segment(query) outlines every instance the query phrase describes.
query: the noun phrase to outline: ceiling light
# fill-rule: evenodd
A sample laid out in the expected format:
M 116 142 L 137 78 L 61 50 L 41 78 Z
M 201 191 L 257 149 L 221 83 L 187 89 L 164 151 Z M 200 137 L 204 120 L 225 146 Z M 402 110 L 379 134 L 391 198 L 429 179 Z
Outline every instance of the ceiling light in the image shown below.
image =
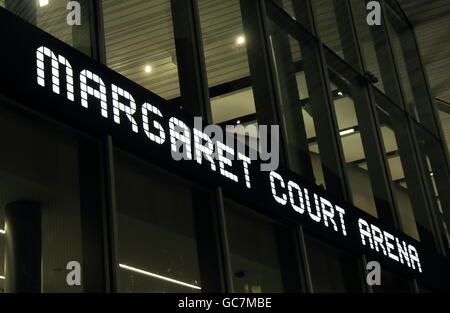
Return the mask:
M 236 124 L 240 124 L 241 122 L 242 121 L 238 120 L 237 119 Z
M 343 94 L 340 90 L 338 93 L 339 96 L 343 96 Z
M 39 4 L 41 8 L 42 7 L 45 6 L 49 4 L 49 0 L 39 0 Z
M 245 37 L 243 36 L 239 36 L 238 38 L 237 36 L 236 43 L 238 45 L 243 45 L 245 42 Z
M 3 279 L 4 281 L 5 277 L 6 276 L 0 276 L 0 279 Z
M 430 176 L 433 177 L 434 175 L 433 171 L 432 173 L 431 171 Z
M 351 129 L 344 130 L 340 132 L 340 135 L 343 136 L 354 133 L 355 131 L 355 129 L 353 128 L 349 128 Z
M 0 234 L 5 234 L 6 233 L 5 230 L 1 229 L 0 230 Z
M 150 65 L 146 65 L 145 67 L 145 71 L 146 73 L 150 73 L 152 71 L 152 67 Z
M 186 283 L 176 280 L 166 277 L 153 273 L 149 272 L 136 268 L 122 264 L 119 264 L 119 267 L 138 273 L 148 276 L 156 278 L 170 282 L 188 287 L 195 289 L 201 290 L 201 288 L 197 286 Z

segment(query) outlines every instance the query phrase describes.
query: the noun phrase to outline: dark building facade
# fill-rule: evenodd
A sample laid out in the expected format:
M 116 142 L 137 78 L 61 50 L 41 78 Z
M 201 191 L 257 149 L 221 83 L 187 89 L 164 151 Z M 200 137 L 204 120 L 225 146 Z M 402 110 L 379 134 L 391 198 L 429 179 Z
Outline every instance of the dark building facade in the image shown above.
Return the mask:
M 2 225 L 0 241 L 0 283 L 4 291 L 81 292 L 355 292 L 449 292 L 450 262 L 450 183 L 449 160 L 441 126 L 420 57 L 413 28 L 396 1 L 382 0 L 381 5 L 382 25 L 369 26 L 366 19 L 368 13 L 366 0 L 81 0 L 68 9 L 66 0 L 3 0 L 0 9 L 0 129 L 0 218 Z M 276 171 L 260 171 L 261 160 L 250 161 L 222 143 L 212 142 L 194 123 L 193 116 L 202 116 L 204 125 L 245 125 L 232 131 L 248 139 L 261 137 L 261 125 L 279 125 L 280 165 Z M 367 267 L 374 260 L 381 264 L 381 285 L 369 286 L 366 281 Z M 67 277 L 75 261 L 81 265 L 81 284 L 71 284 Z M 75 14 L 80 8 L 81 25 L 69 25 Z M 220 152 L 217 160 L 207 158 L 209 149 Z M 177 161 L 172 158 L 175 149 L 187 158 Z

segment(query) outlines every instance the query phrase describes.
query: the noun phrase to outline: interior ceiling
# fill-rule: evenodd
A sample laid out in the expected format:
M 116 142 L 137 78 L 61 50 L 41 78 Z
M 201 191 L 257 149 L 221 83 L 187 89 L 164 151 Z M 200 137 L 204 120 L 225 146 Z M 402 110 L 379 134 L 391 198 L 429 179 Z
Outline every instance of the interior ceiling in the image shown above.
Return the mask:
M 450 10 L 450 1 L 446 0 L 397 0 L 400 5 L 405 12 L 408 17 L 413 24 L 418 25 L 442 18 L 448 18 Z

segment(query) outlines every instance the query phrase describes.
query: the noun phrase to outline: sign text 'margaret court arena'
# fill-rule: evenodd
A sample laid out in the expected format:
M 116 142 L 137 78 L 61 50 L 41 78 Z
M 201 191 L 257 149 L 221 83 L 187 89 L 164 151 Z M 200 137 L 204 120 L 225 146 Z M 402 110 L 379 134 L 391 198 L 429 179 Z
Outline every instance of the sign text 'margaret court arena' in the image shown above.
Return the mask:
M 203 130 L 188 126 L 189 121 L 162 112 L 162 108 L 148 99 L 138 107 L 133 93 L 116 82 L 106 82 L 111 77 L 103 77 L 93 69 L 73 68 L 73 61 L 45 46 L 34 47 L 36 54 L 36 81 L 39 87 L 48 88 L 51 84 L 51 91 L 73 103 L 79 102 L 81 111 L 92 107 L 98 107 L 99 117 L 111 121 L 112 125 L 129 125 L 129 137 L 143 132 L 146 138 L 158 147 L 170 145 L 170 151 L 184 155 L 183 160 L 191 161 L 199 167 L 205 160 L 210 171 L 220 175 L 222 179 L 235 184 L 240 184 L 249 190 L 254 188 L 253 180 L 256 175 L 252 159 L 221 141 L 213 141 Z M 323 230 L 344 238 L 359 236 L 359 245 L 416 271 L 423 272 L 419 251 L 414 245 L 367 221 L 363 217 L 356 219 L 358 234 L 349 234 L 348 208 L 341 204 L 336 203 L 322 193 L 315 192 L 312 188 L 304 186 L 294 179 L 287 179 L 277 171 L 271 171 L 264 184 L 270 187 L 272 203 L 266 203 L 267 206 L 286 208 L 296 215 L 323 228 Z

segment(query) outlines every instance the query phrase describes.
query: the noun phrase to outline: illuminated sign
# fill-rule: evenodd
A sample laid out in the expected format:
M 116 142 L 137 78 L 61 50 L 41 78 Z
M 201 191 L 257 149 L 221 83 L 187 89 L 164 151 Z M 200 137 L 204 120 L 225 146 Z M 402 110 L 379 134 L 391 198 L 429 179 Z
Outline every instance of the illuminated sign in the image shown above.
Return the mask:
M 0 9 L 0 37 L 3 42 L 0 52 L 1 72 L 0 95 L 15 102 L 94 135 L 111 135 L 115 145 L 181 175 L 209 186 L 221 186 L 227 194 L 240 199 L 244 203 L 271 216 L 294 223 L 329 240 L 345 246 L 358 253 L 381 259 L 410 275 L 427 275 L 437 280 L 442 275 L 433 272 L 436 264 L 443 261 L 418 242 L 403 234 L 383 227 L 378 220 L 347 203 L 335 198 L 322 189 L 306 182 L 299 176 L 284 168 L 275 171 L 261 172 L 259 160 L 252 160 L 224 143 L 211 141 L 207 134 L 197 127 L 194 118 L 176 106 L 41 31 Z M 178 161 L 171 158 L 174 151 L 185 156 Z M 8 23 L 14 23 L 15 33 L 9 32 Z
M 178 152 L 181 147 L 186 160 L 192 160 L 193 146 L 197 161 L 200 165 L 203 154 L 210 163 L 210 170 L 216 173 L 217 167 L 212 154 L 217 151 L 220 174 L 236 183 L 240 181 L 246 181 L 245 187 L 250 189 L 253 173 L 249 172 L 250 158 L 240 155 L 242 166 L 240 173 L 233 173 L 226 166 L 232 167 L 232 159 L 226 156 L 235 154 L 234 149 L 220 142 L 213 145 L 211 139 L 200 130 L 190 128 L 187 123 L 173 116 L 164 116 L 158 106 L 154 103 L 146 102 L 140 105 L 136 104 L 134 95 L 114 82 L 108 82 L 99 74 L 86 69 L 75 72 L 70 60 L 45 46 L 41 46 L 36 49 L 36 83 L 42 87 L 46 87 L 46 76 L 51 74 L 51 84 L 47 90 L 66 98 L 69 102 L 75 102 L 78 98 L 80 109 L 95 105 L 99 108 L 99 118 L 108 119 L 112 107 L 112 121 L 117 124 L 126 123 L 129 127 L 130 136 L 134 133 L 144 132 L 149 140 L 160 145 L 165 144 L 170 145 L 172 152 Z M 326 198 L 314 192 L 292 180 L 286 182 L 280 174 L 272 171 L 267 182 L 270 186 L 274 201 L 293 210 L 300 215 L 305 216 L 325 228 L 330 229 L 342 236 L 347 236 L 345 216 L 346 210 Z M 358 221 L 361 244 L 415 270 L 422 272 L 418 250 L 412 245 L 400 240 L 381 228 L 370 224 L 360 217 Z M 168 124 L 170 140 L 166 141 L 166 131 L 163 124 Z M 79 85 L 74 85 L 74 75 L 79 76 Z M 65 86 L 61 82 L 62 73 L 65 73 Z M 138 120 L 142 121 L 142 125 L 138 125 Z M 210 145 L 205 146 L 203 140 Z M 140 119 L 134 118 L 140 114 Z M 194 141 L 192 135 L 196 136 Z

